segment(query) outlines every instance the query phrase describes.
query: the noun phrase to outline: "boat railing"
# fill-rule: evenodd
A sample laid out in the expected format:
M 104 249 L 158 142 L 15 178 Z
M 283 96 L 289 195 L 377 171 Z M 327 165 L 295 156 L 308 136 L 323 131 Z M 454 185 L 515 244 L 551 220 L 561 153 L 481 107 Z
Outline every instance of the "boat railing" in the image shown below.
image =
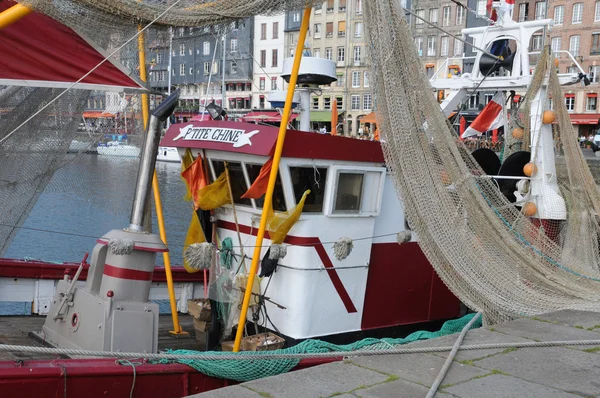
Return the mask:
M 462 69 L 464 65 L 464 60 L 471 60 L 474 62 L 476 58 L 475 56 L 461 56 L 459 57 L 455 57 L 447 58 L 443 63 L 437 70 L 430 79 L 430 81 L 434 81 L 438 79 L 447 79 L 458 78 L 462 73 Z

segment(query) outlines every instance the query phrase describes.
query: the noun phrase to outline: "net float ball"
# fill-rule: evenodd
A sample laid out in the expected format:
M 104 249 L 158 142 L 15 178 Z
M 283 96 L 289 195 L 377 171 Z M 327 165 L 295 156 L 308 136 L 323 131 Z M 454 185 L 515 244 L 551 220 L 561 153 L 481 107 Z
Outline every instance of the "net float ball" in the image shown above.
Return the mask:
M 442 170 L 440 173 L 440 176 L 443 184 L 446 185 L 450 185 L 451 183 L 452 182 L 450 177 L 446 170 Z
M 537 172 L 538 168 L 537 167 L 535 164 L 530 162 L 531 163 L 527 163 L 523 168 L 523 171 L 526 176 L 530 177 Z
M 537 213 L 537 206 L 532 202 L 528 202 L 522 207 L 522 211 L 523 213 L 526 217 L 530 217 Z
M 555 67 L 559 67 L 559 60 L 560 59 L 556 58 L 555 57 L 554 62 Z
M 549 124 L 553 123 L 556 119 L 555 111 L 547 110 L 545 111 L 544 111 L 542 119 L 543 124 Z
M 517 140 L 521 140 L 523 138 L 524 134 L 524 130 L 522 128 L 516 127 L 512 132 L 512 137 Z

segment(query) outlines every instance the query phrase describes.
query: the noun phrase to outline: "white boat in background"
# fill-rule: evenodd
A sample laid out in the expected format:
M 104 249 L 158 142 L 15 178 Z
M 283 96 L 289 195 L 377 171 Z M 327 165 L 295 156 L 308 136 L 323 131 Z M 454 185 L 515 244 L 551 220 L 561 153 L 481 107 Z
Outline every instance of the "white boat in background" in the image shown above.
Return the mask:
M 159 161 L 179 163 L 181 162 L 181 159 L 176 148 L 159 146 L 161 147 L 158 148 L 157 161 Z
M 98 155 L 112 156 L 129 157 L 139 157 L 141 150 L 140 148 L 133 145 L 118 141 L 111 141 L 104 144 L 99 144 L 97 148 Z
M 84 141 L 72 140 L 69 146 L 68 152 L 70 153 L 87 152 L 95 152 L 95 148 L 93 148 L 93 143 Z

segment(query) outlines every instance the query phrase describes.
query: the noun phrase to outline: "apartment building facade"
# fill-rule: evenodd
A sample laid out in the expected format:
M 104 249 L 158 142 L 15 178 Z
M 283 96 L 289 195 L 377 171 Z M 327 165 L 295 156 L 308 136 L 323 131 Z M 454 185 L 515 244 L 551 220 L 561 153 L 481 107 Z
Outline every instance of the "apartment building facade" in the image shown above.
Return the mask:
M 286 14 L 271 16 L 256 16 L 254 22 L 254 55 L 252 105 L 253 108 L 262 109 L 271 109 L 271 105 L 267 100 L 268 93 L 275 90 L 284 90 L 282 77 L 281 79 L 282 66 L 284 55 L 284 41 L 285 35 L 284 33 Z
M 516 0 L 514 18 L 519 21 L 549 18 L 553 20 L 553 26 L 545 38 L 542 32 L 534 37 L 530 45 L 530 51 L 538 51 L 544 44 L 550 44 L 555 55 L 559 60 L 559 73 L 578 72 L 576 63 L 580 65 L 589 78 L 591 84 L 587 86 L 580 84 L 563 87 L 563 98 L 571 117 L 574 128 L 578 131 L 580 136 L 587 136 L 595 134 L 600 127 L 599 121 L 600 111 L 598 104 L 598 95 L 600 91 L 600 1 L 594 0 L 564 0 L 530 1 Z M 558 51 L 568 51 L 573 55 L 574 60 L 565 54 Z

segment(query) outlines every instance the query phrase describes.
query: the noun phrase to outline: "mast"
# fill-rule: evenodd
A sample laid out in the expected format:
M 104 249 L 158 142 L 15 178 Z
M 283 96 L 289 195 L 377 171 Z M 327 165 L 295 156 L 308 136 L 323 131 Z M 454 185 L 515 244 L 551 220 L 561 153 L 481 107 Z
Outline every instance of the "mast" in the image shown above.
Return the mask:
M 168 65 L 168 84 L 167 93 L 169 97 L 171 94 L 171 82 L 172 70 L 171 72 L 172 64 L 172 46 L 173 32 L 172 27 L 169 27 L 169 36 Z M 167 125 L 166 123 L 167 130 L 170 126 L 171 122 L 171 120 L 170 116 L 167 120 Z
M 222 47 L 223 45 L 222 52 L 222 72 L 223 72 L 221 85 L 222 93 L 222 103 L 221 107 L 225 110 L 226 100 L 226 95 L 225 86 L 226 88 L 225 80 L 225 76 L 226 68 L 225 70 L 226 58 L 226 33 L 225 26 L 223 26 Z

